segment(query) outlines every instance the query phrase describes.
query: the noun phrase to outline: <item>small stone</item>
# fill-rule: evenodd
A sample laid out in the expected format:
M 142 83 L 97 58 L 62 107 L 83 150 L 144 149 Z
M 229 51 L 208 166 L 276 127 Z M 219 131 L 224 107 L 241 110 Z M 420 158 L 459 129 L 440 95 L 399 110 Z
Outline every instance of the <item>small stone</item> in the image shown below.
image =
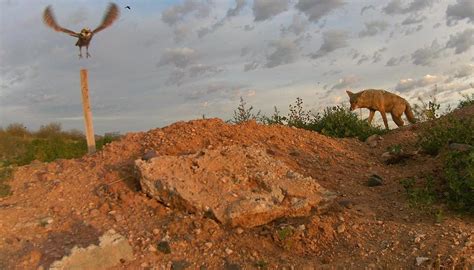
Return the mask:
M 234 251 L 228 248 L 227 249 L 226 247 L 225 252 L 227 255 L 231 255 Z
M 339 233 L 343 233 L 345 230 L 346 229 L 344 224 L 340 224 L 337 228 L 337 232 Z
M 236 229 L 237 234 L 241 234 L 245 231 L 243 229 L 239 227 L 239 228 Z
M 171 253 L 171 249 L 168 241 L 162 241 L 157 244 L 157 249 L 163 253 L 165 254 L 169 254 Z
M 207 248 L 210 248 L 214 245 L 210 242 L 207 242 L 204 244 Z
M 157 250 L 155 246 L 154 245 L 150 245 L 148 249 L 150 252 L 156 252 Z
M 158 235 L 160 232 L 160 230 L 156 228 L 154 229 L 152 230 L 154 231 L 152 231 L 154 235 Z
M 145 153 L 142 157 L 142 161 L 143 160 L 147 161 L 153 158 L 158 156 L 158 155 L 155 150 L 150 150 L 146 152 Z
M 381 186 L 383 183 L 383 181 L 381 177 L 375 174 L 373 174 L 373 175 L 369 177 L 367 184 L 370 187 Z
M 227 270 L 241 270 L 241 266 L 235 263 L 231 263 L 227 262 L 224 265 L 224 269 Z
M 382 140 L 382 137 L 380 135 L 376 134 L 369 136 L 366 140 L 365 142 L 371 147 L 373 148 L 377 146 L 378 145 L 378 141 Z
M 306 229 L 305 225 L 303 224 L 302 224 L 298 226 L 298 230 L 301 231 L 305 231 Z
M 416 265 L 419 266 L 423 264 L 425 262 L 430 260 L 429 258 L 425 257 L 416 257 Z
M 173 261 L 171 265 L 171 269 L 174 270 L 183 270 L 190 266 L 190 263 L 185 260 L 176 260 L 178 261 Z
M 146 268 L 150 266 L 149 265 L 147 262 L 145 262 L 140 265 L 142 268 Z
M 339 204 L 340 205 L 344 207 L 349 209 L 353 208 L 354 204 L 352 201 L 348 200 L 342 200 L 338 202 Z

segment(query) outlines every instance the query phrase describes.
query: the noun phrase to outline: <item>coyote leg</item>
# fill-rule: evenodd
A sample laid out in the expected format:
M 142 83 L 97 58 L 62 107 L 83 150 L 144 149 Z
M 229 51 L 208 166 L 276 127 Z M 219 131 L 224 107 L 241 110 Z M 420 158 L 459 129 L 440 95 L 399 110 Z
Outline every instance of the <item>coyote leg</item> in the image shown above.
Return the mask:
M 384 124 L 386 129 L 389 130 L 388 122 L 387 119 L 385 111 L 380 111 L 381 115 L 383 119 Z
M 371 110 L 370 108 L 369 118 L 368 116 L 368 121 L 369 125 L 370 125 L 373 119 L 375 112 L 375 110 Z

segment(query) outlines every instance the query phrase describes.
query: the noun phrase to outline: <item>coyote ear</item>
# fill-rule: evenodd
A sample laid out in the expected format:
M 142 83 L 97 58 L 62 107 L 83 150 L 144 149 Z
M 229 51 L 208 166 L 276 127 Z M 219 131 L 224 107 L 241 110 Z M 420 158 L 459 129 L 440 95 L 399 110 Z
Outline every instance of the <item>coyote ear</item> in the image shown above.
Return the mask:
M 350 96 L 354 95 L 354 93 L 349 90 L 346 90 L 346 93 Z

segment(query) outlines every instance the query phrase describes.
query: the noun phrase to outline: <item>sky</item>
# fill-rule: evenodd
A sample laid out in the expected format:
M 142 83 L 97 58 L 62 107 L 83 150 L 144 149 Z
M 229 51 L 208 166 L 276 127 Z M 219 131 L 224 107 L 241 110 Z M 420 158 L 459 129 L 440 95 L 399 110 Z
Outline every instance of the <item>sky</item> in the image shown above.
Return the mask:
M 413 104 L 429 97 L 437 88 L 436 97 L 443 106 L 456 105 L 462 94 L 474 94 L 474 0 L 193 0 L 122 0 L 114 2 L 121 8 L 119 19 L 110 27 L 94 35 L 89 50 L 91 58 L 79 59 L 74 38 L 46 27 L 42 21 L 42 12 L 50 4 L 60 26 L 79 32 L 84 26 L 92 29 L 99 26 L 109 1 L 85 0 L 0 0 L 0 127 L 18 121 L 33 130 L 52 122 L 61 123 L 64 129 L 84 129 L 80 87 L 80 69 L 88 69 L 91 104 L 95 133 L 143 131 L 177 122 L 206 117 L 230 119 L 242 98 L 257 111 L 271 115 L 275 105 L 285 115 L 289 104 L 295 103 L 297 97 L 302 98 L 305 109 L 317 112 L 327 107 L 349 102 L 345 90 L 384 89 L 399 94 Z M 363 109 L 361 113 L 368 115 L 368 110 Z

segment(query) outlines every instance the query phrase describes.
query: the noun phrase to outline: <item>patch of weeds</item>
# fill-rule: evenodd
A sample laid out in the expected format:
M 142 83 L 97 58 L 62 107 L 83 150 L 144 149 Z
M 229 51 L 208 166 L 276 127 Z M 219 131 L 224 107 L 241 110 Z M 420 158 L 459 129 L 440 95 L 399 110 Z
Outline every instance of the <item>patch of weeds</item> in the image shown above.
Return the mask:
M 411 207 L 428 208 L 435 202 L 436 198 L 436 194 L 433 183 L 433 177 L 427 177 L 425 183 L 420 186 L 416 186 L 416 182 L 413 178 L 409 178 L 400 180 L 400 184 L 404 187 L 408 198 L 409 203 Z
M 290 104 L 289 107 L 289 112 L 287 120 L 289 126 L 293 126 L 299 128 L 308 128 L 308 123 L 310 122 L 311 116 L 310 111 L 305 111 L 303 107 L 303 101 L 301 98 L 297 97 L 297 98 L 294 105 Z
M 350 111 L 346 108 L 340 105 L 337 106 L 327 107 L 322 114 L 315 115 L 313 121 L 310 125 L 310 129 L 317 131 L 327 136 L 340 138 L 347 137 L 355 137 L 364 142 L 370 135 L 377 134 L 381 135 L 387 132 L 385 130 L 377 126 L 371 126 L 367 121 L 359 119 L 356 114 Z
M 444 168 L 445 180 L 445 189 L 447 193 L 447 202 L 449 207 L 455 210 L 464 211 L 474 215 L 474 150 L 471 150 L 467 152 L 451 152 L 447 155 Z
M 276 106 L 274 106 L 274 112 L 272 116 L 270 117 L 268 117 L 264 115 L 261 118 L 261 122 L 267 125 L 276 125 L 274 124 L 285 125 L 287 122 L 288 118 L 284 116 L 282 116 Z
M 462 95 L 463 99 L 461 100 L 460 101 L 457 107 L 458 109 L 466 107 L 473 105 L 474 105 L 474 93 L 471 93 L 470 97 L 468 94 Z
M 442 223 L 442 222 L 444 219 L 444 213 L 442 209 L 436 209 L 434 212 L 435 219 L 435 223 Z
M 13 168 L 9 167 L 0 167 L 0 198 L 8 196 L 11 194 L 11 188 L 7 183 L 8 179 L 12 176 L 13 170 Z
M 240 102 L 238 107 L 236 111 L 235 109 L 234 112 L 233 119 L 226 121 L 228 122 L 236 124 L 242 123 L 251 120 L 258 120 L 261 118 L 260 113 L 260 111 L 255 114 L 252 112 L 253 108 L 253 106 L 251 106 L 247 108 L 246 105 L 247 104 L 241 96 L 240 98 Z
M 451 116 L 449 116 L 423 128 L 418 136 L 418 143 L 425 152 L 431 155 L 437 155 L 441 149 L 449 143 L 457 143 L 473 145 L 474 143 L 474 118 L 470 117 L 470 118 L 459 119 Z
M 278 233 L 279 240 L 284 241 L 293 234 L 294 230 L 290 227 L 284 227 L 280 229 L 279 229 L 277 233 Z
M 400 144 L 395 144 L 397 145 L 393 145 L 387 148 L 387 150 L 390 154 L 397 155 L 401 154 L 402 152 L 402 148 Z
M 428 102 L 427 102 L 423 99 L 421 97 L 417 97 L 421 104 L 414 104 L 413 109 L 415 117 L 418 121 L 422 121 L 422 122 L 436 119 L 440 117 L 440 104 L 437 99 L 436 97 L 437 91 L 437 85 L 435 85 L 435 87 L 432 93 L 433 94 L 430 94 Z
M 255 267 L 259 269 L 268 269 L 268 262 L 261 260 L 257 261 L 254 264 Z

